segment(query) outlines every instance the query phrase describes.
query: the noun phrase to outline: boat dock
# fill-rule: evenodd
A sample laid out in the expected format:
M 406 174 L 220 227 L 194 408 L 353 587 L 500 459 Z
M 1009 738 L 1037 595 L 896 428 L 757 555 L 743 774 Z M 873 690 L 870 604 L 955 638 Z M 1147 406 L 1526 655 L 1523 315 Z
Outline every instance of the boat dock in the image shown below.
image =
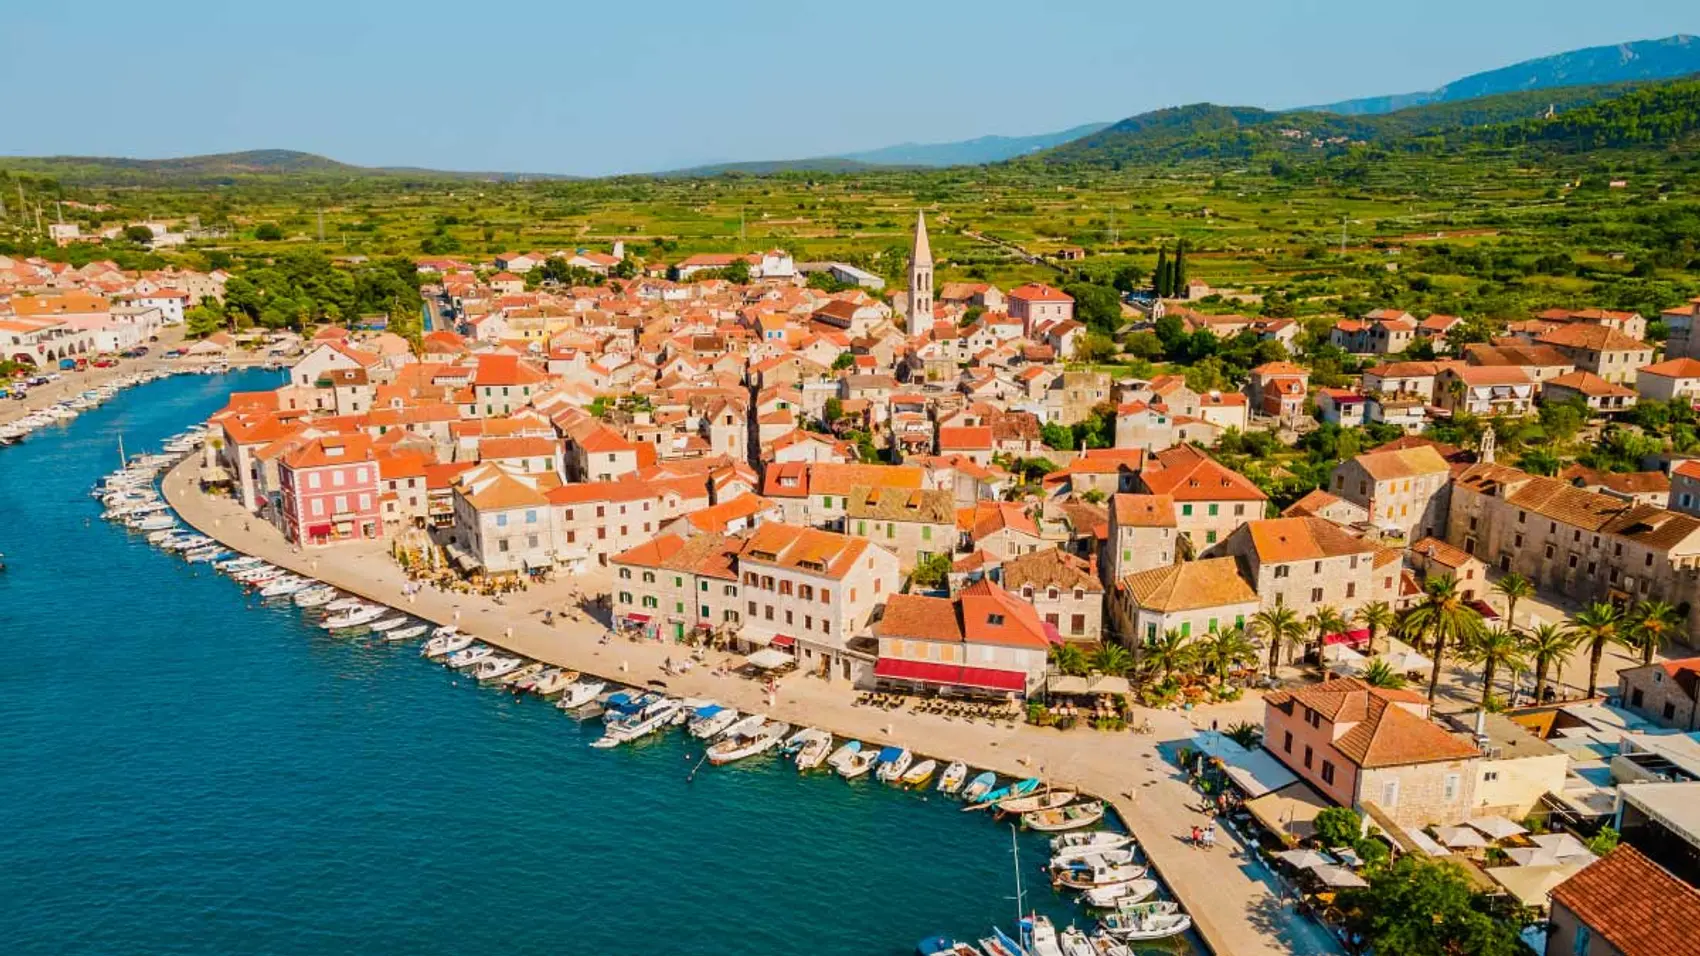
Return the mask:
M 856 706 L 850 685 L 799 674 L 786 680 L 771 703 L 758 683 L 699 667 L 686 674 L 671 673 L 662 666 L 679 649 L 666 643 L 601 642 L 601 624 L 559 616 L 549 625 L 524 608 L 471 595 L 429 590 L 405 594 L 406 577 L 381 544 L 296 553 L 271 526 L 244 513 L 236 503 L 202 496 L 195 488 L 194 458 L 169 472 L 162 483 L 165 498 L 186 524 L 228 547 L 425 621 L 454 626 L 509 654 L 629 685 L 664 679 L 668 694 L 714 699 L 730 707 L 880 746 L 900 745 L 942 761 L 955 760 L 1017 779 L 1035 777 L 1106 800 L 1141 845 L 1151 865 L 1192 918 L 1198 934 L 1213 952 L 1238 956 L 1304 956 L 1341 952 L 1337 939 L 1278 898 L 1261 865 L 1244 854 L 1225 827 L 1215 850 L 1194 849 L 1184 835 L 1207 818 L 1194 808 L 1201 798 L 1157 750 L 1160 741 L 1190 740 L 1194 728 L 1184 715 L 1166 711 L 1152 714 L 1153 735 L 1065 732 L 1019 723 L 953 720 L 943 716 Z

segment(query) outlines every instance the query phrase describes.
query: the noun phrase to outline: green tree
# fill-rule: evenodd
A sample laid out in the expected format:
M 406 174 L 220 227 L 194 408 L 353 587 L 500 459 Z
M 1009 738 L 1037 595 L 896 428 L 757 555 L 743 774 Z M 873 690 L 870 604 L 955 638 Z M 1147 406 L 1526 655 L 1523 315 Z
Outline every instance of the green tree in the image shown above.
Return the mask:
M 1579 643 L 1587 645 L 1589 657 L 1589 670 L 1586 697 L 1591 698 L 1596 695 L 1598 675 L 1604 651 L 1608 645 L 1625 643 L 1625 623 L 1619 611 L 1608 603 L 1596 602 L 1574 616 L 1571 629 L 1579 636 Z
M 194 338 L 203 338 L 220 330 L 227 319 L 222 310 L 204 303 L 190 309 L 184 314 L 185 330 L 187 335 Z
M 1368 886 L 1342 892 L 1335 902 L 1347 915 L 1348 927 L 1362 936 L 1368 950 L 1390 956 L 1516 956 L 1522 951 L 1517 924 L 1492 915 L 1490 897 L 1478 892 L 1458 864 L 1409 853 L 1388 865 L 1367 871 Z
M 1636 605 L 1629 616 L 1630 629 L 1627 643 L 1640 650 L 1643 665 L 1651 664 L 1656 653 L 1671 637 L 1680 621 L 1677 610 L 1668 603 L 1661 601 L 1642 601 Z
M 1406 683 L 1405 676 L 1397 672 L 1384 659 L 1376 658 L 1369 661 L 1362 672 L 1358 675 L 1363 681 L 1371 686 L 1392 689 L 1402 689 Z
M 912 583 L 916 586 L 930 589 L 942 587 L 948 582 L 948 576 L 952 568 L 951 554 L 946 553 L 932 554 L 918 562 L 911 576 Z
M 1319 653 L 1324 646 L 1327 636 L 1344 632 L 1350 626 L 1338 609 L 1327 605 L 1318 608 L 1306 618 L 1306 624 L 1315 634 L 1316 646 Z
M 148 245 L 152 243 L 154 236 L 152 229 L 145 225 L 136 224 L 127 226 L 123 229 L 122 234 L 126 240 L 142 245 Z
M 1406 623 L 1413 633 L 1427 635 L 1432 668 L 1427 697 L 1432 702 L 1435 698 L 1448 646 L 1457 644 L 1474 634 L 1481 626 L 1481 615 L 1467 604 L 1454 579 L 1449 576 L 1438 576 L 1426 582 L 1423 600 L 1407 614 Z
M 1481 628 L 1460 646 L 1461 657 L 1483 667 L 1481 707 L 1487 710 L 1491 700 L 1493 686 L 1499 670 L 1505 668 L 1514 671 L 1525 669 L 1524 644 L 1514 632 L 1500 627 Z
M 1366 655 L 1373 657 L 1376 652 L 1376 640 L 1378 635 L 1392 627 L 1396 619 L 1394 611 L 1385 601 L 1371 601 L 1362 606 L 1355 614 L 1355 618 L 1365 626 L 1369 633 L 1369 637 L 1365 650 Z
M 1239 721 L 1229 726 L 1223 732 L 1226 737 L 1248 750 L 1254 750 L 1262 740 L 1262 730 L 1259 725 L 1246 721 Z
M 1170 287 L 1169 283 L 1170 275 L 1166 247 L 1160 247 L 1158 259 L 1154 274 L 1154 292 L 1160 298 L 1166 298 L 1170 296 Z M 1180 322 L 1177 317 L 1176 322 Z
M 1507 626 L 1515 631 L 1517 627 L 1515 612 L 1518 601 L 1534 596 L 1535 590 L 1534 585 L 1525 577 L 1514 571 L 1504 573 L 1492 587 L 1493 591 L 1506 599 L 1507 605 Z
M 1305 632 L 1305 625 L 1291 608 L 1279 606 L 1257 611 L 1252 618 L 1250 632 L 1268 645 L 1267 665 L 1269 677 L 1273 678 L 1280 663 L 1282 648 L 1284 644 L 1301 640 Z
M 1214 631 L 1207 635 L 1199 645 L 1199 657 L 1213 674 L 1218 685 L 1225 683 L 1227 676 L 1240 666 L 1256 660 L 1256 649 L 1242 628 L 1234 627 Z
M 1099 673 L 1114 676 L 1123 676 L 1129 671 L 1133 664 L 1132 656 L 1125 647 L 1116 643 L 1104 643 L 1095 650 L 1090 659 L 1091 669 Z
M 751 280 L 750 263 L 745 259 L 740 257 L 734 260 L 720 272 L 726 281 L 740 285 L 747 285 Z
M 1041 439 L 1046 446 L 1055 450 L 1073 450 L 1075 446 L 1075 438 L 1071 428 L 1054 422 L 1046 422 L 1041 429 Z
M 1614 828 L 1608 825 L 1602 827 L 1586 844 L 1591 853 L 1602 857 L 1608 855 L 1616 849 L 1620 841 L 1620 833 Z
M 1141 648 L 1141 663 L 1148 673 L 1155 673 L 1166 683 L 1178 673 L 1185 673 L 1195 661 L 1195 653 L 1189 639 L 1183 636 L 1179 630 L 1170 628 L 1164 631 L 1160 636 L 1149 638 Z
M 842 352 L 834 360 L 831 367 L 833 371 L 839 371 L 851 368 L 855 362 L 855 356 L 849 352 Z
M 1183 239 L 1177 242 L 1170 278 L 1171 294 L 1178 297 L 1186 295 L 1188 280 L 1185 261 L 1186 241 Z
M 1080 676 L 1087 673 L 1089 665 L 1085 654 L 1078 645 L 1067 643 L 1053 646 L 1050 652 L 1051 664 L 1060 674 L 1071 676 Z
M 1524 635 L 1523 653 L 1531 660 L 1535 676 L 1534 694 L 1537 702 L 1543 700 L 1549 672 L 1556 674 L 1563 664 L 1576 650 L 1581 639 L 1580 635 L 1561 625 L 1548 622 L 1539 625 Z
M 1121 267 L 1115 272 L 1112 281 L 1113 287 L 1124 294 L 1132 293 L 1140 289 L 1145 276 L 1144 272 L 1137 265 L 1129 264 Z
M 262 222 L 255 227 L 255 238 L 260 241 L 277 241 L 284 238 L 284 234 L 280 226 L 274 222 Z
M 1073 359 L 1078 362 L 1096 364 L 1107 362 L 1115 358 L 1118 350 L 1115 341 L 1107 335 L 1096 332 L 1088 332 L 1080 337 L 1076 342 Z
M 1325 846 L 1332 848 L 1352 845 L 1362 837 L 1363 821 L 1358 812 L 1346 807 L 1330 807 L 1320 811 L 1316 816 L 1313 823 L 1316 838 Z
M 1062 291 L 1074 298 L 1074 317 L 1094 331 L 1103 334 L 1112 333 L 1121 323 L 1121 298 L 1113 288 L 1092 283 L 1075 282 L 1064 285 Z
M 842 402 L 836 397 L 828 397 L 824 403 L 822 416 L 825 422 L 830 425 L 840 420 L 843 416 Z

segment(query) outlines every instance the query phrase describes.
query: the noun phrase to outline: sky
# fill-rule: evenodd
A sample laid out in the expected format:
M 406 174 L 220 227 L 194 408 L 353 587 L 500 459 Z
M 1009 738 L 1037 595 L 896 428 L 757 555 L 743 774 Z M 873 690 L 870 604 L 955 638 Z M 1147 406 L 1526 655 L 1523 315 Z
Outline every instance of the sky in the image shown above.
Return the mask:
M 1700 31 L 1700 5 L 1688 0 L 1427 0 L 1423 4 L 1330 0 L 870 0 L 760 4 L 655 0 L 634 4 L 577 0 L 496 6 L 423 0 L 293 0 L 289 2 L 81 0 L 8 5 L 0 78 L 13 115 L 0 118 L 0 154 L 165 157 L 266 148 L 304 150 L 354 164 L 592 175 L 666 170 L 713 162 L 814 157 L 909 142 L 944 142 L 990 134 L 1035 134 L 1196 101 L 1278 108 L 1429 89 L 1467 74 L 1570 49 Z

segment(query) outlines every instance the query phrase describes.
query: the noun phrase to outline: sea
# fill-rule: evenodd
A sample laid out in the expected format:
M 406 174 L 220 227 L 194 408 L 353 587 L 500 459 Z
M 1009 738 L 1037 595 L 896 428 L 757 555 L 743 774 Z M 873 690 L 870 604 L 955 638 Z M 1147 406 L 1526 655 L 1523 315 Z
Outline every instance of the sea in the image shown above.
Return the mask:
M 612 954 L 690 956 L 904 954 L 935 933 L 971 940 L 1015 925 L 1018 872 L 1026 907 L 1087 926 L 1087 916 L 1045 884 L 1046 842 L 934 795 L 798 772 L 773 756 L 690 774 L 702 751 L 678 733 L 610 752 L 586 746 L 600 733 L 541 702 L 480 688 L 403 647 L 327 637 L 291 605 L 266 606 L 205 566 L 190 566 L 101 518 L 90 486 L 119 463 L 119 447 L 142 452 L 219 408 L 230 391 L 276 387 L 279 373 L 251 369 L 220 376 L 183 375 L 127 390 L 106 405 L 0 451 L 0 629 L 6 650 L 0 689 L 0 954 Z M 1194 942 L 1180 939 L 1144 952 L 1191 953 Z

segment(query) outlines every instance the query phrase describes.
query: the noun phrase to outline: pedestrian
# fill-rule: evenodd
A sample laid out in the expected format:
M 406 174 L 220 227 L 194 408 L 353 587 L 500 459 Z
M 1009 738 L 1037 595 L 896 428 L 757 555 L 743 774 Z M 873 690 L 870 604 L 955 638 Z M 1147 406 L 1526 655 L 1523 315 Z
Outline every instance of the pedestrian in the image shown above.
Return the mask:
M 1215 844 L 1216 832 L 1215 822 L 1211 822 L 1205 827 L 1203 835 L 1205 849 L 1213 849 Z
M 1190 841 L 1193 847 L 1197 848 L 1201 842 L 1201 831 L 1199 826 L 1195 825 L 1191 827 L 1191 837 Z

